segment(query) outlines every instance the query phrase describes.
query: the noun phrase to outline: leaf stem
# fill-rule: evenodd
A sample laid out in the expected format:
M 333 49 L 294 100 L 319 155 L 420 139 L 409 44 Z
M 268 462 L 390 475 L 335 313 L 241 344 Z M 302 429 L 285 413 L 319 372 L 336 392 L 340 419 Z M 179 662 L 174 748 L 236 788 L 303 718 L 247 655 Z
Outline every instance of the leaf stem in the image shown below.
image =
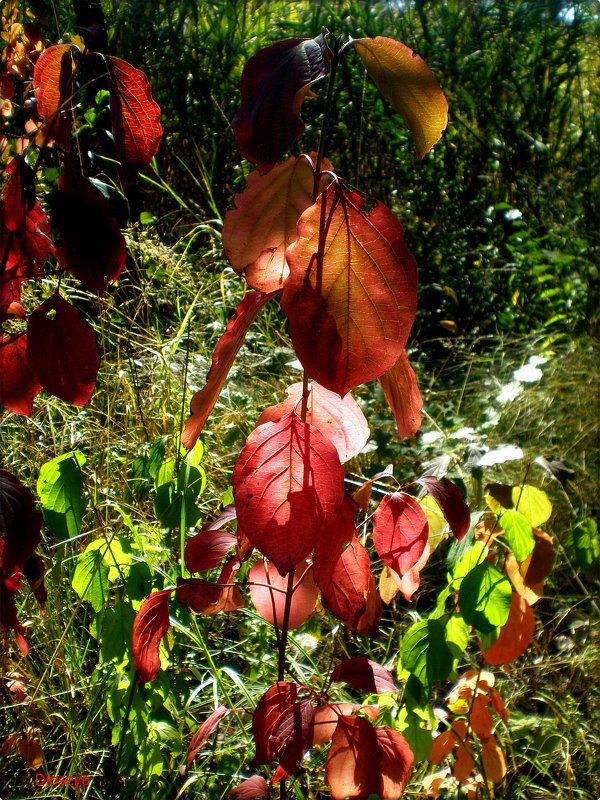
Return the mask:
M 331 113 L 333 105 L 333 93 L 337 69 L 339 61 L 340 42 L 340 38 L 332 37 L 333 41 L 331 67 L 323 117 L 315 166 L 312 200 L 314 204 L 319 194 L 319 190 L 321 166 L 323 160 L 328 129 L 331 117 Z
M 293 566 L 288 574 L 288 581 L 282 626 L 278 648 L 278 681 L 283 681 L 285 673 L 286 651 L 292 598 L 294 589 L 294 580 L 296 568 Z

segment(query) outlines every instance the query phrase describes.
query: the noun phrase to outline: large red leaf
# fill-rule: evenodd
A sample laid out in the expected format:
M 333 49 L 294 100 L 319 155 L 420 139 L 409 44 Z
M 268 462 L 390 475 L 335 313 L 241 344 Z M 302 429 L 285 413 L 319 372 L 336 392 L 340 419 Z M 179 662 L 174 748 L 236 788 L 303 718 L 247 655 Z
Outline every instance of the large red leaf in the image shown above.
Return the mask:
M 112 208 L 101 192 L 75 168 L 71 162 L 67 161 L 60 178 L 58 190 L 50 195 L 51 221 L 58 231 L 58 244 L 56 255 L 62 267 L 77 277 L 88 289 L 100 293 L 104 291 L 108 283 L 117 279 L 125 264 L 126 258 L 126 243 Z
M 401 492 L 385 495 L 373 516 L 373 543 L 383 563 L 402 577 L 419 562 L 428 542 L 428 523 L 425 513 L 417 501 L 409 495 Z
M 447 125 L 447 101 L 437 81 L 423 60 L 403 44 L 387 37 L 379 36 L 373 38 L 365 38 L 354 40 L 354 45 L 369 74 L 384 96 L 404 119 L 408 125 L 414 138 L 418 157 L 422 158 L 440 138 Z
M 223 226 L 222 240 L 225 253 L 236 272 L 245 274 L 246 281 L 255 289 L 266 292 L 281 290 L 289 271 L 285 255 L 286 248 L 296 240 L 297 222 L 301 215 L 312 203 L 314 176 L 312 163 L 304 157 L 291 157 L 271 170 L 268 175 L 261 175 L 257 169 L 249 174 L 245 190 L 234 198 L 235 208 L 226 213 Z M 322 170 L 331 169 L 331 165 L 326 161 L 322 163 Z
M 343 682 L 369 693 L 397 693 L 398 689 L 389 670 L 377 663 L 365 657 L 356 657 L 342 662 L 335 667 L 331 675 L 331 680 Z
M 45 390 L 65 401 L 78 406 L 85 405 L 93 393 L 100 364 L 100 356 L 94 330 L 57 291 L 31 314 L 28 320 L 26 358 L 35 377 Z
M 315 204 L 305 211 L 298 222 L 298 239 L 285 251 L 291 274 L 285 283 L 281 306 L 289 320 L 292 343 L 307 373 L 325 387 L 342 395 L 355 386 L 382 375 L 396 363 L 405 346 L 416 311 L 417 270 L 415 260 L 405 246 L 403 227 L 393 214 L 379 202 L 368 217 L 362 209 L 364 199 L 356 192 L 350 192 L 337 179 L 320 195 Z
M 272 749 L 271 736 L 282 714 L 294 706 L 297 695 L 298 685 L 291 682 L 280 681 L 272 685 L 259 700 L 252 718 L 252 729 L 256 750 L 253 760 L 254 765 L 267 764 L 274 760 L 275 754 Z
M 185 764 L 181 766 L 179 771 L 182 776 L 186 775 L 190 765 L 211 734 L 215 731 L 219 722 L 228 712 L 227 706 L 219 705 L 200 727 L 193 736 L 188 747 Z
M 483 652 L 484 659 L 493 665 L 506 664 L 522 655 L 533 639 L 535 628 L 535 620 L 532 608 L 525 598 L 521 597 L 517 592 L 513 592 L 510 611 L 507 621 L 501 630 L 498 638 L 492 646 Z
M 150 594 L 143 602 L 134 620 L 132 636 L 132 657 L 136 671 L 137 679 L 140 684 L 153 681 L 160 670 L 159 646 L 163 637 L 169 629 L 169 597 L 172 590 L 167 589 Z
M 292 39 L 278 42 L 257 52 L 245 65 L 241 81 L 241 105 L 232 122 L 237 143 L 242 155 L 250 161 L 257 163 L 261 172 L 267 172 L 288 150 L 305 127 L 298 113 L 310 85 L 325 75 L 328 69 L 328 56 L 326 40 L 326 29 L 314 39 Z
M 321 591 L 321 599 L 323 604 L 335 617 L 344 622 L 354 631 L 367 609 L 367 600 L 372 578 L 369 555 L 359 540 L 355 536 L 350 542 L 346 549 L 342 550 L 331 570 L 323 573 L 318 584 Z M 315 579 L 317 574 L 315 565 Z
M 380 755 L 381 781 L 378 792 L 381 798 L 388 800 L 398 800 L 402 797 L 410 777 L 414 760 L 414 756 L 407 741 L 399 732 L 386 727 L 376 727 L 375 732 Z
M 318 428 L 336 447 L 342 464 L 359 454 L 368 441 L 369 429 L 367 421 L 362 411 L 350 394 L 341 399 L 338 393 L 329 391 L 315 382 L 312 382 L 308 399 L 306 421 Z M 299 402 L 302 398 L 303 384 L 299 381 L 286 389 L 287 397 L 284 401 L 263 411 L 257 422 L 257 426 L 269 421 L 276 421 L 289 412 L 300 407 Z
M 250 589 L 250 596 L 256 609 L 262 618 L 281 629 L 283 624 L 288 578 L 281 577 L 274 565 L 265 559 L 254 564 L 249 573 Z M 317 602 L 318 591 L 312 575 L 312 567 L 304 561 L 296 566 L 293 584 L 294 589 L 290 606 L 288 629 L 294 629 L 303 623 L 313 611 Z
M 229 532 L 218 530 L 207 530 L 203 529 L 190 540 L 185 546 L 184 559 L 186 568 L 189 572 L 194 573 L 210 569 L 221 564 L 225 556 L 235 545 L 237 537 Z
M 281 751 L 280 763 L 271 779 L 272 784 L 278 782 L 292 775 L 304 755 L 312 745 L 314 730 L 314 711 L 311 700 L 306 699 L 294 704 L 292 708 L 284 711 L 274 727 L 270 738 L 271 748 L 274 754 Z
M 229 796 L 238 800 L 253 800 L 257 798 L 265 797 L 268 793 L 268 785 L 266 781 L 262 776 L 254 775 L 243 781 L 230 792 Z
M 349 798 L 365 799 L 378 791 L 380 783 L 380 767 L 381 757 L 375 730 L 368 720 L 357 716 L 340 716 L 326 760 L 325 779 L 330 787 L 332 800 L 345 800 Z
M 272 423 L 267 423 L 255 429 L 248 438 L 234 469 L 232 481 L 238 519 L 246 535 L 255 547 L 273 563 L 281 575 L 286 575 L 292 567 L 312 553 L 318 536 L 334 519 L 344 496 L 344 475 L 336 448 L 313 426 L 304 422 L 293 412 Z
M 398 438 L 410 438 L 417 432 L 421 424 L 421 411 L 423 404 L 416 377 L 404 349 L 395 364 L 382 375 L 378 379 L 388 403 L 394 414 L 397 426 Z
M 70 102 L 73 90 L 72 75 L 73 70 L 72 59 L 73 45 L 68 44 L 52 45 L 45 49 L 37 59 L 34 70 L 33 84 L 37 102 L 37 109 L 45 124 L 47 140 L 55 140 L 61 149 L 68 151 L 70 147 L 71 116 L 69 112 Z
M 15 413 L 30 416 L 33 411 L 33 401 L 42 388 L 40 383 L 35 378 L 29 366 L 26 355 L 27 334 L 12 336 L 3 334 L 0 338 L 0 405 Z
M 125 61 L 113 56 L 105 56 L 109 75 L 110 97 L 110 112 L 113 134 L 125 183 L 131 183 L 136 179 L 139 172 L 147 167 L 158 150 L 162 136 L 162 127 L 160 123 L 160 108 L 152 98 L 151 89 L 145 74 Z
M 457 540 L 461 540 L 470 527 L 470 511 L 458 487 L 446 478 L 439 479 L 433 476 L 426 476 L 418 480 L 440 507 L 449 525 Z
M 259 311 L 274 293 L 251 292 L 244 297 L 237 307 L 224 332 L 217 343 L 213 354 L 211 366 L 207 376 L 205 386 L 193 395 L 191 402 L 191 415 L 186 422 L 181 438 L 182 445 L 189 450 L 193 447 L 218 399 L 230 369 L 252 323 Z

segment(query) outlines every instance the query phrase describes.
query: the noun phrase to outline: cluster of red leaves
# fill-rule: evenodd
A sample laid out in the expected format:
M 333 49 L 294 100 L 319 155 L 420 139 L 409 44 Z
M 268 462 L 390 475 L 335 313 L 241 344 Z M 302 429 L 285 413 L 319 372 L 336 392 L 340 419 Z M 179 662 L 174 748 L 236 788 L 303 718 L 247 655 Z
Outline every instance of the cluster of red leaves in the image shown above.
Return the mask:
M 435 739 L 428 761 L 438 765 L 451 753 L 454 757 L 451 769 L 451 774 L 455 782 L 467 786 L 468 797 L 479 797 L 480 784 L 484 782 L 483 774 L 489 785 L 501 781 L 507 770 L 506 756 L 494 734 L 494 722 L 490 708 L 503 720 L 507 721 L 507 714 L 502 699 L 494 686 L 494 679 L 491 673 L 469 670 L 461 678 L 446 700 L 451 715 L 449 728 Z M 444 771 L 431 776 L 429 780 L 429 797 L 438 797 L 441 784 L 447 781 L 448 773 Z M 474 733 L 477 738 L 477 746 L 472 740 Z M 475 765 L 478 758 L 480 770 Z
M 21 288 L 24 281 L 41 279 L 48 257 L 53 256 L 61 270 L 74 276 L 90 291 L 102 294 L 109 283 L 117 279 L 125 263 L 126 247 L 115 213 L 101 191 L 84 176 L 70 153 L 72 118 L 71 100 L 75 90 L 74 45 L 64 44 L 47 47 L 33 63 L 30 54 L 19 61 L 20 77 L 31 74 L 36 99 L 34 129 L 23 153 L 12 158 L 6 169 L 7 179 L 0 204 L 0 326 L 0 404 L 17 414 L 32 415 L 34 398 L 43 389 L 67 402 L 83 406 L 92 396 L 101 359 L 94 329 L 58 291 L 27 315 L 22 301 Z M 161 138 L 160 110 L 153 100 L 147 79 L 139 70 L 115 57 L 89 52 L 80 58 L 102 63 L 99 79 L 110 89 L 110 117 L 124 184 L 130 183 L 151 160 L 157 149 Z M 29 153 L 36 147 L 43 151 L 52 145 L 63 153 L 63 166 L 57 190 L 48 196 L 49 217 L 36 195 L 35 173 L 29 164 Z M 18 35 L 15 46 L 25 47 L 23 33 Z
M 0 628 L 15 631 L 18 646 L 25 656 L 28 652 L 28 646 L 24 636 L 24 630 L 17 618 L 15 597 L 24 575 L 30 585 L 33 593 L 43 609 L 46 601 L 46 591 L 44 585 L 45 566 L 41 558 L 35 551 L 39 542 L 42 519 L 41 514 L 36 510 L 33 494 L 12 474 L 4 470 L 0 470 Z

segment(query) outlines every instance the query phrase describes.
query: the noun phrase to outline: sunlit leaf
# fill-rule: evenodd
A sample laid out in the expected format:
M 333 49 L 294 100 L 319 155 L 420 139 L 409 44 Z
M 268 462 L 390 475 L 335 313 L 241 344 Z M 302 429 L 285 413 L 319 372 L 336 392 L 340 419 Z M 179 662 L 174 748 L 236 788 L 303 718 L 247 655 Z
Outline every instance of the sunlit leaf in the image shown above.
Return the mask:
M 308 399 L 306 421 L 314 426 L 333 443 L 338 452 L 342 464 L 359 454 L 368 441 L 369 429 L 367 421 L 361 409 L 349 393 L 342 399 L 337 393 L 329 391 L 314 381 L 310 386 L 310 394 Z M 300 409 L 299 401 L 302 397 L 303 383 L 299 381 L 286 389 L 287 398 L 282 402 L 263 411 L 257 422 L 257 426 L 269 421 L 276 421 L 294 409 Z
M 394 214 L 378 202 L 368 217 L 362 209 L 364 199 L 356 192 L 351 192 L 336 180 L 319 197 L 316 203 L 305 211 L 298 222 L 298 239 L 285 251 L 291 273 L 285 283 L 281 306 L 289 320 L 292 342 L 300 360 L 308 374 L 326 388 L 343 396 L 353 387 L 380 376 L 395 364 L 403 351 L 415 315 L 417 275 L 416 263 L 404 244 L 404 230 Z
M 161 668 L 159 653 L 160 642 L 170 627 L 169 614 L 169 598 L 172 590 L 167 589 L 150 594 L 143 602 L 136 616 L 133 627 L 132 640 L 132 657 L 136 671 L 137 679 L 140 684 L 153 681 Z
M 325 769 L 325 780 L 329 784 L 332 800 L 346 800 L 346 798 L 368 798 L 370 794 L 377 793 L 380 785 L 381 765 L 381 756 L 375 731 L 371 723 L 362 717 L 354 716 L 340 716 L 335 730 L 327 757 Z
M 251 433 L 235 465 L 232 481 L 238 520 L 251 543 L 274 563 L 281 575 L 286 575 L 292 567 L 308 556 L 314 548 L 318 535 L 332 523 L 344 496 L 343 472 L 336 448 L 313 426 L 304 422 L 293 411 L 276 422 L 261 425 Z
M 405 351 L 402 351 L 396 363 L 378 378 L 380 384 L 388 403 L 394 414 L 399 439 L 412 437 L 419 430 L 421 423 L 421 411 L 423 404 L 414 371 L 411 366 Z
M 85 462 L 85 456 L 79 451 L 59 455 L 42 465 L 37 482 L 37 492 L 43 507 L 44 521 L 59 541 L 76 538 L 81 532 L 82 519 L 87 506 L 83 477 L 81 468 Z
M 257 798 L 265 797 L 268 793 L 268 785 L 266 781 L 262 776 L 255 775 L 248 778 L 243 781 L 229 793 L 230 797 L 236 800 L 253 800 Z
M 409 780 L 412 769 L 414 758 L 411 748 L 402 734 L 385 726 L 375 728 L 380 757 L 381 780 L 378 792 L 380 797 L 389 800 L 399 800 L 403 795 Z
M 245 190 L 234 197 L 235 208 L 226 213 L 223 226 L 222 240 L 225 253 L 236 272 L 243 273 L 249 285 L 255 289 L 266 292 L 281 290 L 289 272 L 285 254 L 286 248 L 296 240 L 297 222 L 301 215 L 313 202 L 312 198 L 314 175 L 311 165 L 306 157 L 291 157 L 271 170 L 268 175 L 261 175 L 257 169 L 249 174 Z M 322 170 L 332 169 L 328 161 L 322 163 Z
M 259 165 L 260 172 L 265 173 L 286 153 L 305 127 L 298 113 L 311 84 L 323 77 L 328 70 L 327 32 L 324 28 L 322 33 L 313 39 L 291 39 L 278 42 L 257 52 L 245 65 L 241 80 L 241 104 L 231 124 L 242 156 Z
M 73 44 L 60 44 L 48 47 L 42 52 L 35 64 L 33 79 L 33 85 L 37 101 L 37 109 L 45 123 L 47 139 L 56 141 L 63 151 L 69 151 L 70 145 L 71 117 L 69 113 L 69 105 L 73 90 L 72 73 L 73 69 L 72 60 Z
M 105 606 L 108 598 L 109 588 L 109 565 L 105 561 L 103 553 L 96 547 L 85 551 L 79 558 L 73 575 L 72 584 L 74 590 L 80 598 L 90 603 L 95 612 L 100 612 Z
M 533 551 L 535 543 L 531 524 L 524 515 L 517 511 L 509 509 L 502 514 L 499 519 L 499 524 L 503 530 L 503 534 L 508 544 L 512 550 L 518 562 L 523 562 Z
M 444 624 L 440 619 L 421 620 L 410 627 L 402 639 L 400 653 L 402 667 L 415 675 L 425 689 L 429 690 L 434 682 L 446 680 L 452 672 L 453 664 L 453 657 L 445 637 Z
M 42 389 L 41 385 L 34 375 L 28 363 L 26 354 L 27 340 L 27 334 L 12 336 L 4 333 L 0 338 L 0 405 L 15 413 L 30 416 L 33 412 L 33 401 Z
M 184 553 L 185 568 L 192 573 L 204 571 L 220 565 L 225 555 L 235 546 L 236 536 L 226 531 L 214 530 L 208 530 L 204 529 L 187 542 Z
M 433 476 L 424 476 L 418 480 L 425 487 L 427 491 L 441 508 L 448 523 L 457 540 L 461 540 L 470 527 L 470 511 L 458 487 L 446 478 L 439 479 Z
M 283 625 L 288 578 L 281 576 L 274 565 L 266 560 L 262 560 L 255 563 L 251 569 L 248 577 L 250 584 L 249 588 L 252 601 L 256 609 L 262 618 L 281 629 Z M 289 608 L 288 629 L 293 630 L 304 622 L 314 610 L 318 595 L 318 591 L 312 575 L 312 567 L 304 561 L 296 565 L 293 583 L 293 593 Z
M 414 138 L 418 157 L 422 158 L 440 138 L 446 127 L 448 106 L 444 95 L 435 77 L 422 59 L 402 43 L 388 37 L 378 36 L 374 38 L 365 38 L 354 40 L 354 46 L 370 76 L 388 101 L 403 118 L 409 127 Z
M 186 422 L 181 438 L 182 446 L 189 450 L 194 446 L 205 424 L 217 401 L 229 372 L 249 328 L 259 311 L 273 295 L 260 292 L 251 292 L 239 303 L 224 332 L 217 343 L 213 355 L 205 386 L 193 395 L 191 402 L 191 415 Z
M 546 493 L 536 487 L 525 484 L 525 485 L 512 487 L 512 497 L 514 508 L 528 520 L 532 527 L 538 527 L 546 522 L 550 518 L 552 511 L 552 505 Z
M 494 644 L 483 653 L 484 658 L 491 664 L 496 665 L 505 664 L 515 659 L 523 654 L 531 642 L 535 631 L 535 621 L 532 609 L 528 602 L 516 592 L 513 592 L 508 619 L 502 627 L 498 638 Z
M 409 495 L 401 492 L 385 495 L 373 517 L 373 542 L 378 554 L 385 565 L 402 577 L 418 563 L 428 543 L 428 526 L 426 516 L 417 501 Z
M 512 600 L 512 591 L 510 583 L 499 570 L 485 559 L 470 571 L 464 578 L 460 585 L 458 600 L 462 615 L 467 623 L 483 634 L 489 633 L 495 628 L 503 626 L 507 622 Z

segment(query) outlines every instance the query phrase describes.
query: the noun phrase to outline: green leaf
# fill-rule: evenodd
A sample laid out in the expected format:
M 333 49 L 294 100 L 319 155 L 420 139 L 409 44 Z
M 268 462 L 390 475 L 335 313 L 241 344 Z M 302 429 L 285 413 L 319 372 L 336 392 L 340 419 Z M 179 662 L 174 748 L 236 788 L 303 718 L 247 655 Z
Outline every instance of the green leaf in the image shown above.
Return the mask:
M 125 589 L 125 593 L 128 599 L 134 601 L 142 601 L 152 590 L 152 573 L 148 564 L 144 561 L 140 561 L 133 564 L 130 568 Z
M 109 588 L 108 574 L 110 569 L 104 560 L 102 552 L 98 549 L 91 549 L 85 551 L 79 559 L 73 576 L 72 583 L 73 588 L 79 597 L 91 603 L 94 611 L 99 612 L 104 608 L 108 596 Z
M 450 651 L 453 657 L 453 670 L 456 670 L 459 661 L 467 647 L 469 640 L 469 628 L 462 616 L 455 614 L 448 619 L 445 628 L 445 637 Z
M 399 718 L 399 728 L 406 739 L 414 755 L 415 761 L 422 762 L 428 758 L 431 752 L 433 738 L 431 729 L 422 727 L 423 721 L 419 715 L 403 707 L 400 711 Z M 431 721 L 427 720 L 430 726 Z
M 130 603 L 123 601 L 112 608 L 107 609 L 102 620 L 101 645 L 101 653 L 104 661 L 122 663 L 130 649 L 135 612 Z
M 460 586 L 458 601 L 462 615 L 467 624 L 484 634 L 489 633 L 495 628 L 503 626 L 508 618 L 511 604 L 512 592 L 511 584 L 497 568 L 485 560 L 464 576 Z
M 132 558 L 130 545 L 127 539 L 115 536 L 108 542 L 101 538 L 90 543 L 86 548 L 86 552 L 90 552 L 93 550 L 100 550 L 104 560 L 109 569 L 108 577 L 109 583 L 113 583 L 123 578 L 124 568 L 128 567 L 131 563 Z
M 169 482 L 173 481 L 175 475 L 176 457 L 171 457 L 161 462 L 155 477 L 155 485 L 156 489 Z
M 453 670 L 453 657 L 445 637 L 443 621 L 436 619 L 422 620 L 411 626 L 402 639 L 400 654 L 402 667 L 412 673 L 418 679 L 425 689 L 430 689 L 433 682 L 446 680 Z
M 181 492 L 188 491 L 196 499 L 204 490 L 207 482 L 205 470 L 201 467 L 188 465 L 187 460 L 181 467 L 178 475 L 177 484 L 177 489 Z
M 487 553 L 487 549 L 483 543 L 477 541 L 468 549 L 464 551 L 461 557 L 455 564 L 450 577 L 452 588 L 458 590 L 464 577 L 486 558 Z
M 588 569 L 599 562 L 600 556 L 600 548 L 598 538 L 597 524 L 592 518 L 580 518 L 576 520 L 572 529 L 566 540 L 566 546 L 568 550 L 574 554 L 579 566 L 584 569 Z
M 56 457 L 43 465 L 37 482 L 37 493 L 42 504 L 44 520 L 59 541 L 73 538 L 81 534 L 81 524 L 87 505 L 81 468 L 85 463 L 85 456 L 79 450 Z
M 181 491 L 176 488 L 173 483 L 168 482 L 158 486 L 154 503 L 154 510 L 159 521 L 164 528 L 179 529 L 182 522 L 182 509 L 184 513 L 183 521 L 186 528 L 193 527 L 202 514 L 195 503 L 196 496 L 189 488 Z
M 512 510 L 508 510 L 503 513 L 499 519 L 499 524 L 504 530 L 504 537 L 512 550 L 517 561 L 521 563 L 531 554 L 535 546 L 535 539 L 533 533 L 532 526 L 526 517 L 518 511 Z
M 546 493 L 536 487 L 525 484 L 526 485 L 513 487 L 512 492 L 512 498 L 514 506 L 528 521 L 532 527 L 538 527 L 543 524 L 550 518 L 552 511 L 552 505 Z

